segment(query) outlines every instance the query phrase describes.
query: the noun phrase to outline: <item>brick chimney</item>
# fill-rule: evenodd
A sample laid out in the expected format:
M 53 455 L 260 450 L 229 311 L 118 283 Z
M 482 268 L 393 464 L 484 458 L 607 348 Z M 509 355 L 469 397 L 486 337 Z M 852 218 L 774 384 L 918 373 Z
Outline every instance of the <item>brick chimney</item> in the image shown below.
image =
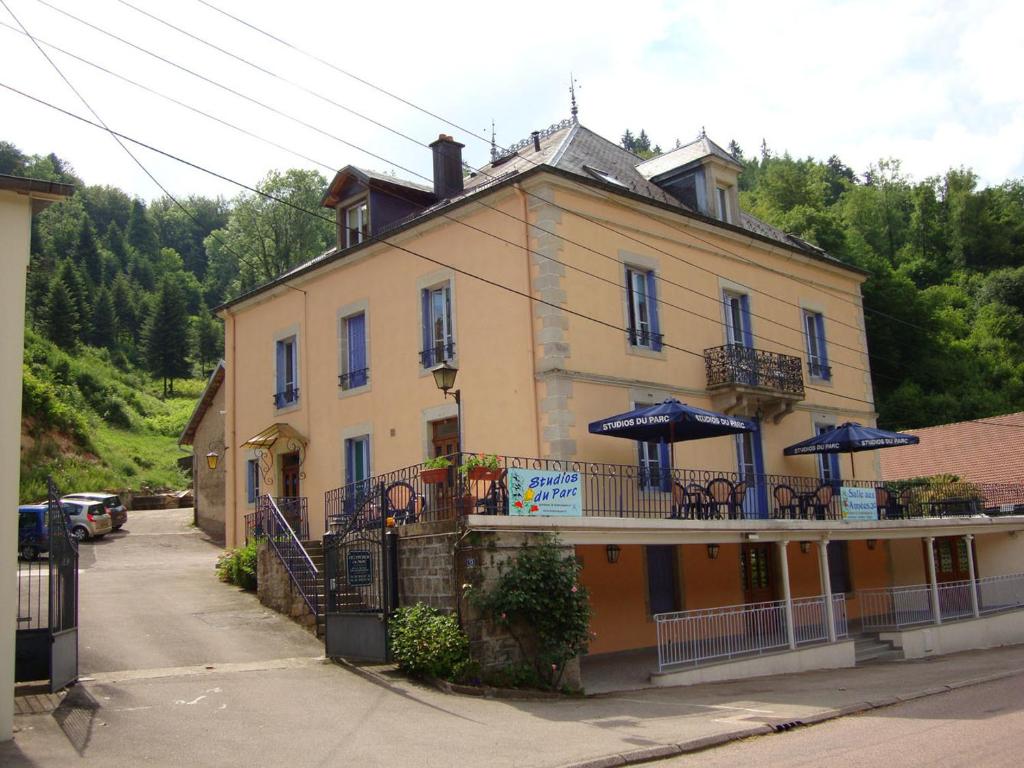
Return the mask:
M 459 195 L 463 192 L 463 172 L 461 151 L 464 145 L 455 141 L 452 136 L 441 134 L 438 139 L 429 145 L 433 153 L 433 182 L 435 195 L 440 199 L 450 198 Z

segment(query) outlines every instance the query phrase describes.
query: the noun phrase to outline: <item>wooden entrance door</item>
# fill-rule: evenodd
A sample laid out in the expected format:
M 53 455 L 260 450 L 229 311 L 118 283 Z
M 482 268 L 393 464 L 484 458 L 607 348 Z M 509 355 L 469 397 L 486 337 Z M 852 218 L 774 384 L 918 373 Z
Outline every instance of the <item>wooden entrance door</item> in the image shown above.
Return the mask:
M 298 452 L 281 454 L 282 496 L 288 498 L 296 498 L 301 496 L 300 485 L 300 457 Z
M 940 583 L 958 581 L 965 581 L 970 578 L 967 548 L 966 543 L 962 537 L 943 537 L 934 540 L 935 557 L 936 581 Z M 976 568 L 977 568 L 976 552 L 974 553 Z
M 744 602 L 751 603 L 767 602 L 775 599 L 775 582 L 772 566 L 772 548 L 770 544 L 744 544 L 741 549 L 741 581 L 744 592 Z

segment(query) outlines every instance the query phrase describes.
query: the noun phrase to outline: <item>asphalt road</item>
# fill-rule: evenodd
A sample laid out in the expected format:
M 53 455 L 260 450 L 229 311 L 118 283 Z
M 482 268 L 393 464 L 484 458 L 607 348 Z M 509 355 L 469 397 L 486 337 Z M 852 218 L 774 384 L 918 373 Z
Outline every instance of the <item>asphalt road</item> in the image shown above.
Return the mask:
M 969 766 L 973 768 L 1015 768 L 1024 764 L 1024 674 L 998 681 L 965 688 L 777 734 L 754 737 L 712 750 L 667 761 L 666 766 L 698 766 L 705 768 L 756 765 L 760 767 L 815 768 L 825 765 L 847 768 L 876 768 L 887 765 L 903 768 L 933 768 Z

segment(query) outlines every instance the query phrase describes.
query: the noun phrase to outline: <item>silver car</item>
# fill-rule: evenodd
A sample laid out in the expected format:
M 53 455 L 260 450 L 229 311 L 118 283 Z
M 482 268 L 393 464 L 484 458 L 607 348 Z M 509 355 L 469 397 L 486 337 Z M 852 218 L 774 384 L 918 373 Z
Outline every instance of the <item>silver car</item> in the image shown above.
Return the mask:
M 96 502 L 101 502 L 104 506 L 107 512 L 111 517 L 113 530 L 118 530 L 127 522 L 128 516 L 126 508 L 122 503 L 119 497 L 114 494 L 98 492 L 87 492 L 85 493 L 76 493 L 65 496 L 62 500 L 82 500 Z
M 107 512 L 102 502 L 77 499 L 62 499 L 61 505 L 67 519 L 68 528 L 72 536 L 80 541 L 101 537 L 111 532 L 113 528 L 111 516 Z

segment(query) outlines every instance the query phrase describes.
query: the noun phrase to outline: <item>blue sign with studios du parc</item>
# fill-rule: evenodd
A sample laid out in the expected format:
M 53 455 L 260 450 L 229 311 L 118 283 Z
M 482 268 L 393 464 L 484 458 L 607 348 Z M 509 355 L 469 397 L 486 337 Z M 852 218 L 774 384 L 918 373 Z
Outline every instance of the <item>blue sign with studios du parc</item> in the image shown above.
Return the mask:
M 348 586 L 370 586 L 373 580 L 372 554 L 367 550 L 352 550 L 347 553 L 346 569 Z
M 844 487 L 840 489 L 841 507 L 844 519 L 851 520 L 878 520 L 877 502 L 874 488 L 864 487 Z
M 565 516 L 578 517 L 582 516 L 582 494 L 580 473 L 576 471 L 557 471 L 513 468 L 508 470 L 509 504 L 510 515 L 539 516 Z

